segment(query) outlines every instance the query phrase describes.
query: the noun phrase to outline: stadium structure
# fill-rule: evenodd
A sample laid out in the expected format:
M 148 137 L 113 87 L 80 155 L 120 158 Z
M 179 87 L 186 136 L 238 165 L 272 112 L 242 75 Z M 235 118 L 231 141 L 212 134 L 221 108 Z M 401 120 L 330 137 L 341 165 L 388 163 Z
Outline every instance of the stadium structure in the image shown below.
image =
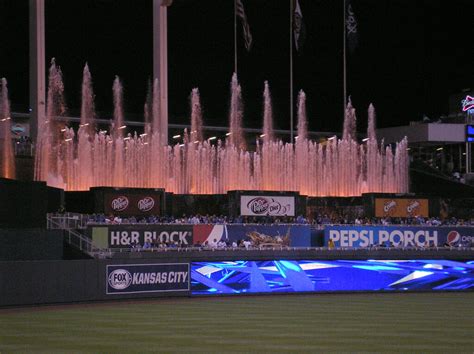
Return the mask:
M 191 123 L 186 127 L 168 124 L 166 8 L 159 0 L 154 0 L 154 78 L 146 102 L 145 123 L 129 134 L 124 133 L 133 123 L 124 118 L 120 78 L 114 81 L 114 121 L 96 119 L 89 67 L 84 67 L 81 117 L 64 116 L 62 71 L 52 60 L 46 86 L 44 47 L 44 0 L 31 0 L 31 113 L 10 112 L 7 81 L 2 79 L 0 110 L 1 144 L 0 223 L 3 245 L 0 265 L 1 291 L 0 306 L 8 306 L 181 296 L 353 292 L 471 291 L 474 287 L 473 228 L 473 195 L 471 157 L 471 96 L 467 92 L 462 101 L 463 115 L 416 123 L 409 126 L 375 130 L 375 107 L 370 107 L 367 133 L 359 137 L 355 130 L 355 110 L 348 101 L 341 134 L 307 132 L 304 91 L 298 96 L 298 139 L 292 139 L 294 133 L 272 129 L 271 98 L 268 84 L 263 85 L 264 114 L 262 131 L 242 128 L 241 92 L 236 75 L 231 79 L 229 128 L 203 127 L 198 90 L 191 92 Z M 217 222 L 211 215 L 224 215 Z M 280 139 L 290 134 L 289 143 Z

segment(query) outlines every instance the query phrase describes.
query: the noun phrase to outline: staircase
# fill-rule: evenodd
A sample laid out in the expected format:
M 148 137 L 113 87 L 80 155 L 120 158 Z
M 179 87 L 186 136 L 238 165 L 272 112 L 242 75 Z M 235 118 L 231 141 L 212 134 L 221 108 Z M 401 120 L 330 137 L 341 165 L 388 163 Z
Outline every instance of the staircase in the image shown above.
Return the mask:
M 103 253 L 101 250 L 95 248 L 92 240 L 83 234 L 80 230 L 85 230 L 87 222 L 83 214 L 67 213 L 63 214 L 47 214 L 47 229 L 59 229 L 64 231 L 64 240 L 70 245 L 76 249 L 94 258 Z

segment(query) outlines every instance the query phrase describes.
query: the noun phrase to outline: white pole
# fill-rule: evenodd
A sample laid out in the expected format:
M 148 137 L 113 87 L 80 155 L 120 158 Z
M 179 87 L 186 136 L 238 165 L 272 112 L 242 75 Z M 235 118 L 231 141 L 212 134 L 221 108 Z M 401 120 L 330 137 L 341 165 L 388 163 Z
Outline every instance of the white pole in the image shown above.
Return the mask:
M 465 144 L 465 173 L 468 174 L 469 172 L 469 144 L 467 141 Z
M 36 142 L 38 132 L 45 120 L 46 83 L 45 54 L 45 23 L 44 0 L 30 0 L 29 3 L 29 42 L 30 52 L 29 57 L 30 105 L 31 112 L 29 121 L 30 125 L 30 137 Z
M 290 48 L 290 142 L 293 143 L 293 116 L 294 112 L 293 105 L 293 0 L 290 0 L 290 42 L 289 40 L 290 45 L 289 50 Z
M 237 57 L 237 18 L 236 14 L 237 12 L 236 5 L 237 7 L 236 1 L 238 0 L 234 0 L 234 71 L 237 75 L 237 68 L 238 70 L 237 64 L 238 66 Z
M 468 142 L 466 142 L 466 174 L 468 174 L 472 172 L 472 143 Z M 469 124 L 471 123 L 472 119 L 471 115 L 468 110 L 466 117 L 466 123 Z
M 344 106 L 343 113 L 343 118 L 345 118 L 345 112 L 347 104 L 347 88 L 346 84 L 347 84 L 346 62 L 346 9 L 346 0 L 343 0 L 343 95 L 344 97 L 343 102 Z
M 153 0 L 153 76 L 159 80 L 160 90 L 160 133 L 162 137 L 163 144 L 168 145 L 168 58 L 167 35 L 167 6 L 161 6 L 163 0 Z

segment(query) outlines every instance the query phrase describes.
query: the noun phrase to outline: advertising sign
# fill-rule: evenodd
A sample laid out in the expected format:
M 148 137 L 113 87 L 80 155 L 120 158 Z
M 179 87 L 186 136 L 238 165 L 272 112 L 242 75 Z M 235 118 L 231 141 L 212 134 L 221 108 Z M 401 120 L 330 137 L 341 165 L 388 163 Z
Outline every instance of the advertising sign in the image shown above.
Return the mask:
M 164 263 L 160 264 L 135 264 L 113 265 L 107 265 L 106 274 L 106 294 L 128 294 L 141 293 L 164 292 L 168 292 L 189 291 L 189 263 Z
M 242 195 L 240 202 L 240 211 L 242 216 L 295 216 L 295 197 L 291 196 L 262 196 Z
M 29 124 L 21 123 L 16 123 L 11 126 L 11 131 L 13 135 L 18 137 L 23 136 L 28 136 L 29 134 Z
M 473 110 L 474 110 L 474 97 L 468 95 L 462 100 L 461 104 L 463 113 L 464 112 L 467 112 Z
M 411 199 L 407 198 L 375 198 L 375 216 L 378 217 L 415 217 L 413 216 L 429 217 L 428 199 L 419 199 L 415 198 Z
M 118 190 L 113 192 L 109 191 L 104 194 L 104 211 L 106 214 L 110 214 L 122 216 L 132 216 L 155 215 L 160 215 L 161 197 L 161 193 L 155 193 L 151 192 L 145 193 L 125 193 Z
M 442 260 L 419 259 L 415 260 L 284 260 L 278 259 L 265 261 L 224 261 L 192 262 L 191 289 L 192 295 L 210 295 L 231 294 L 305 292 L 376 291 L 472 291 L 474 284 L 474 261 L 461 262 Z
M 236 242 L 247 239 L 252 241 L 252 245 L 257 247 L 266 245 L 283 246 L 301 246 L 308 247 L 312 245 L 310 240 L 311 232 L 309 225 L 256 225 L 250 224 L 246 225 L 238 224 L 230 224 L 228 225 L 194 225 L 193 232 L 193 242 L 203 244 L 214 245 L 221 241 L 232 242 Z
M 326 246 L 330 238 L 334 243 L 335 247 L 364 248 L 372 246 L 389 244 L 395 247 L 423 247 L 427 245 L 443 246 L 446 244 L 453 247 L 462 246 L 471 246 L 474 239 L 474 227 L 453 227 L 405 226 L 326 226 L 324 232 Z
M 156 224 L 141 225 L 137 223 L 132 225 L 121 225 L 99 226 L 94 226 L 90 228 L 93 240 L 95 244 L 103 245 L 103 238 L 107 237 L 107 248 L 130 248 L 138 243 L 142 247 L 145 242 L 152 243 L 156 240 L 160 243 L 165 243 L 170 244 L 177 243 L 181 246 L 191 246 L 193 243 L 193 225 Z

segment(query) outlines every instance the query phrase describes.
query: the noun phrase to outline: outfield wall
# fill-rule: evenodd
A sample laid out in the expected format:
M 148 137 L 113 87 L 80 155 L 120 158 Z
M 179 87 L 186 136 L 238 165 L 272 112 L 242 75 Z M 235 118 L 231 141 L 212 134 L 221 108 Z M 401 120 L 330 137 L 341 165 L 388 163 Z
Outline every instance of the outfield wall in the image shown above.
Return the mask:
M 97 260 L 0 262 L 0 306 L 13 306 L 56 303 L 64 303 L 178 296 L 262 293 L 385 291 L 470 291 L 474 289 L 474 264 L 472 251 L 388 251 L 321 251 L 308 250 L 299 252 L 289 251 L 255 251 L 149 252 L 133 252 L 128 254 L 134 258 Z M 450 256 L 454 260 L 446 260 Z
M 63 241 L 64 237 L 63 230 L 48 230 L 39 228 L 25 229 L 0 229 L 0 261 L 41 260 L 59 260 L 63 258 Z
M 166 266 L 169 263 L 184 263 L 177 259 L 167 258 L 169 259 L 152 262 L 136 260 L 122 260 L 118 261 L 106 260 L 42 261 L 14 262 L 0 262 L 0 306 L 25 305 L 55 303 L 64 303 L 108 300 L 130 298 L 138 298 L 164 296 L 184 296 L 189 295 L 189 281 L 185 284 L 187 290 L 183 291 L 182 280 L 174 290 L 170 285 L 166 291 L 147 292 L 148 289 L 133 288 L 133 291 L 142 291 L 131 294 L 127 291 L 117 291 L 111 290 L 107 287 L 108 277 L 114 270 L 123 269 L 131 272 L 130 276 L 133 276 L 133 270 L 147 270 L 160 273 L 174 270 Z M 138 268 L 141 264 L 155 264 L 153 267 Z M 119 276 L 115 278 L 116 282 L 120 281 L 120 272 L 116 272 Z M 188 260 L 184 262 L 186 270 L 189 265 Z M 162 266 L 155 266 L 157 264 L 165 264 Z M 134 268 L 128 265 L 135 264 Z M 183 272 L 182 267 L 178 271 Z M 116 287 L 120 288 L 118 282 Z

